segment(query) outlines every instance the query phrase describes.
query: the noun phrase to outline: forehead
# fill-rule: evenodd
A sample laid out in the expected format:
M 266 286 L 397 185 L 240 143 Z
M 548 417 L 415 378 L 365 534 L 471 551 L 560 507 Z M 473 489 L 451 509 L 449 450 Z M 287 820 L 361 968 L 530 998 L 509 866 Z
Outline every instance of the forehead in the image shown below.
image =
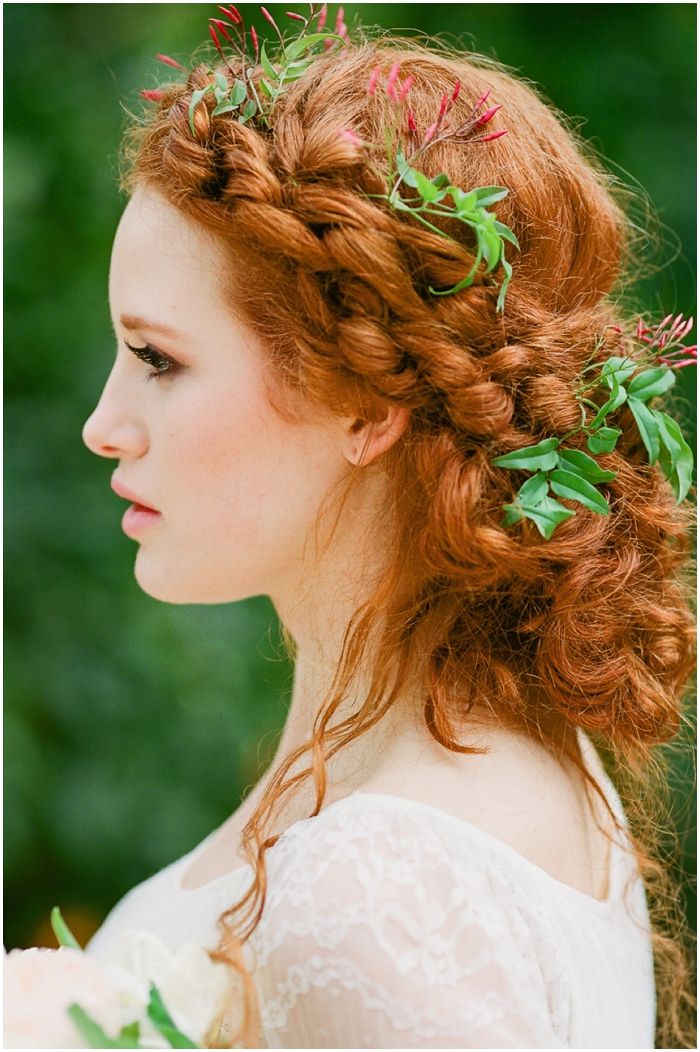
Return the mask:
M 151 315 L 156 308 L 169 314 L 193 311 L 205 317 L 213 306 L 222 307 L 223 276 L 227 265 L 223 249 L 211 234 L 197 226 L 156 192 L 137 186 L 120 220 L 112 248 L 109 282 L 110 300 L 114 308 L 125 313 Z

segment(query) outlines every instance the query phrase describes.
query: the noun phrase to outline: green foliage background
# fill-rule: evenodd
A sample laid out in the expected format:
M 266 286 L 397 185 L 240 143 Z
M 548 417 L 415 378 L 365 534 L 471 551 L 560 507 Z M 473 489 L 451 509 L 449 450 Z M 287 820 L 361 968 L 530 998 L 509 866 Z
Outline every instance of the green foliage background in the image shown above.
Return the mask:
M 117 192 L 116 159 L 125 106 L 141 106 L 136 93 L 165 75 L 153 56 L 160 51 L 183 58 L 205 39 L 215 4 L 5 4 L 5 30 L 6 530 L 6 647 L 5 772 L 6 947 L 52 941 L 47 925 L 50 907 L 58 902 L 75 933 L 86 937 L 125 890 L 190 849 L 228 815 L 272 755 L 289 696 L 292 670 L 281 654 L 274 609 L 264 596 L 231 606 L 182 607 L 160 604 L 141 593 L 132 576 L 134 548 L 119 527 L 122 506 L 107 488 L 112 465 L 91 455 L 81 444 L 81 429 L 107 377 L 114 351 L 108 311 L 107 278 L 111 240 L 124 203 Z M 658 272 L 636 291 L 651 312 L 693 312 L 695 292 L 695 6 L 691 4 L 395 4 L 346 4 L 345 17 L 401 30 L 417 29 L 495 56 L 530 80 L 579 127 L 622 180 L 644 187 L 665 227 Z M 674 793 L 686 845 L 685 868 L 695 872 L 692 838 L 693 753 L 689 744 L 676 752 Z M 694 446 L 693 370 L 685 370 L 676 389 L 685 401 L 684 432 Z M 259 30 L 268 29 L 256 5 L 241 5 Z M 285 24 L 284 6 L 272 4 L 274 17 Z

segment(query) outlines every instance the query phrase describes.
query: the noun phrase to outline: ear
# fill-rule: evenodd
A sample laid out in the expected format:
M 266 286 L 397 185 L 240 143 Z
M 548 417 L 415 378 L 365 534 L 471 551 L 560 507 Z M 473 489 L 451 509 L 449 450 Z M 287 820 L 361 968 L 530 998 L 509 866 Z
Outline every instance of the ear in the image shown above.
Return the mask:
M 346 418 L 343 422 L 342 452 L 348 462 L 358 466 L 366 466 L 375 460 L 395 443 L 405 430 L 410 416 L 409 410 L 401 407 L 388 406 L 385 418 L 381 421 L 366 421 L 356 418 Z

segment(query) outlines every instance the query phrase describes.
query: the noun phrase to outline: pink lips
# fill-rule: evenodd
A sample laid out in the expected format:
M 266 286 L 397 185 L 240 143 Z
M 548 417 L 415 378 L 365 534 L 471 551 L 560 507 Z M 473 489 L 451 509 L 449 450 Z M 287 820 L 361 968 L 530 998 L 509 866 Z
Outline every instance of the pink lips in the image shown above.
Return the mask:
M 114 476 L 111 481 L 111 487 L 118 496 L 133 502 L 131 506 L 126 510 L 122 519 L 122 528 L 129 537 L 141 532 L 145 528 L 154 524 L 162 518 L 161 513 L 142 502 L 140 498 L 126 487 Z

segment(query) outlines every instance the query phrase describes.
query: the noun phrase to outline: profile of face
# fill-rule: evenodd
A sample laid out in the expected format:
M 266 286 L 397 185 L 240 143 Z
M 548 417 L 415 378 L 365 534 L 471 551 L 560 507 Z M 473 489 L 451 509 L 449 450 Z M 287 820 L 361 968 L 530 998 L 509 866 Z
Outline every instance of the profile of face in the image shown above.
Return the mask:
M 323 416 L 288 422 L 271 405 L 265 380 L 266 355 L 256 334 L 237 317 L 222 296 L 221 276 L 229 265 L 218 242 L 153 191 L 138 186 L 122 216 L 113 245 L 109 281 L 110 310 L 118 345 L 115 361 L 98 404 L 84 426 L 83 438 L 90 451 L 117 461 L 111 487 L 135 505 L 124 514 L 123 528 L 138 544 L 134 573 L 141 588 L 156 599 L 176 603 L 219 603 L 294 587 L 305 557 L 305 543 L 327 491 L 345 478 L 357 439 L 346 422 Z

